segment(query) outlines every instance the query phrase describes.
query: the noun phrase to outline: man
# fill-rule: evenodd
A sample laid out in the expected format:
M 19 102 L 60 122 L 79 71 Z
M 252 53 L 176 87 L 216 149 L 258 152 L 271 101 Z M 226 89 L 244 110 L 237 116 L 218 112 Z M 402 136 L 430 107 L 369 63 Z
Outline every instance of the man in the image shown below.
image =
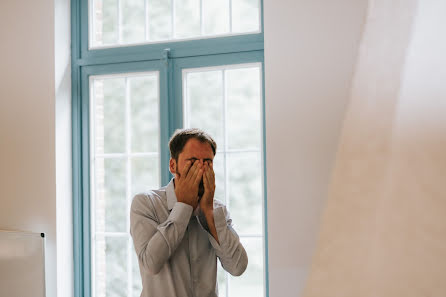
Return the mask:
M 171 157 L 169 168 L 174 177 L 166 187 L 146 193 L 136 195 L 132 201 L 130 218 L 131 224 L 130 229 L 138 259 L 143 285 L 142 297 L 203 297 L 218 296 L 217 277 L 217 256 L 226 271 L 236 276 L 240 275 L 245 271 L 248 261 L 247 254 L 232 226 L 232 222 L 224 205 L 214 199 L 215 185 L 215 177 L 213 169 L 213 161 L 216 151 L 216 143 L 208 134 L 198 129 L 176 130 L 169 143 Z

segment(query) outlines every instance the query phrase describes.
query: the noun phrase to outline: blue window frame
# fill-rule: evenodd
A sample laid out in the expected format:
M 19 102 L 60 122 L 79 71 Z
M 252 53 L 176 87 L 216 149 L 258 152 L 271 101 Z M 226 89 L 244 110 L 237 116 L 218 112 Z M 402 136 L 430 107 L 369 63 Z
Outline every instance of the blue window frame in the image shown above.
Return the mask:
M 170 135 L 178 128 L 183 127 L 182 70 L 189 68 L 209 67 L 235 64 L 260 63 L 263 77 L 263 33 L 224 37 L 170 42 L 90 50 L 88 46 L 89 38 L 88 34 L 89 30 L 88 0 L 72 0 L 72 105 L 73 163 L 73 192 L 74 264 L 74 296 L 92 297 L 92 283 L 91 262 L 92 256 L 91 243 L 90 170 L 90 76 L 155 71 L 159 71 L 160 133 L 160 154 L 161 184 L 167 184 L 171 177 L 168 169 L 169 153 L 167 145 Z M 264 98 L 262 90 L 261 106 L 263 110 L 261 122 L 262 128 L 263 198 L 264 282 L 265 296 L 268 296 L 268 271 L 266 181 Z M 263 31 L 263 20 L 261 26 Z

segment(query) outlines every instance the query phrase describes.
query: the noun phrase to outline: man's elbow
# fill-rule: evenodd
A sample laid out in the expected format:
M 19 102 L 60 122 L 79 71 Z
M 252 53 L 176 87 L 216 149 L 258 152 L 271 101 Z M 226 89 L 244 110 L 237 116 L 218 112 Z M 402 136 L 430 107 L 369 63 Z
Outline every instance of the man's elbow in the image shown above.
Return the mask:
M 233 269 L 231 269 L 230 274 L 234 276 L 238 276 L 242 275 L 245 271 L 247 267 L 248 263 L 248 258 L 245 250 L 243 248 L 242 254 L 239 260 Z

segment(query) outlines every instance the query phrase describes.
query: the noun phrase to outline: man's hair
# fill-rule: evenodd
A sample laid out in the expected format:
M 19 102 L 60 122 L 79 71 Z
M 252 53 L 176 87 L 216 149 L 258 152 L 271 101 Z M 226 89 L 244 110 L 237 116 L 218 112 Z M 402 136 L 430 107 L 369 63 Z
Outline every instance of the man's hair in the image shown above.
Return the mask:
M 210 135 L 202 130 L 197 128 L 190 128 L 186 129 L 177 129 L 172 136 L 169 142 L 169 146 L 171 158 L 175 159 L 177 162 L 180 153 L 182 152 L 185 145 L 189 139 L 193 138 L 199 140 L 200 142 L 207 143 L 211 146 L 214 155 L 215 157 L 217 147 L 216 143 Z

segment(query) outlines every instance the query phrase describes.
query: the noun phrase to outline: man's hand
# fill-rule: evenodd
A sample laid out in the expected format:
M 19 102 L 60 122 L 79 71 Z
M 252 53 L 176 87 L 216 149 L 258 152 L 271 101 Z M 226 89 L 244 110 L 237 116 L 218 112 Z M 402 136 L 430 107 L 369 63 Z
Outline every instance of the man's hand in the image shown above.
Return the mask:
M 192 165 L 192 161 L 187 161 L 180 176 L 177 172 L 175 175 L 175 193 L 177 197 L 178 202 L 186 203 L 186 204 L 190 205 L 195 209 L 198 204 L 198 190 L 199 184 L 203 176 L 203 167 L 202 163 L 197 159 Z
M 204 165 L 203 182 L 204 188 L 204 192 L 202 197 L 200 201 L 200 208 L 204 213 L 213 211 L 213 204 L 215 188 L 215 174 L 213 170 L 213 165 L 208 162 L 205 162 Z
M 205 162 L 204 167 L 203 181 L 204 187 L 204 193 L 200 201 L 200 208 L 203 212 L 205 216 L 209 231 L 216 241 L 219 243 L 218 235 L 216 229 L 214 219 L 213 211 L 213 207 L 215 187 L 215 175 L 213 170 L 213 166 L 207 162 Z

